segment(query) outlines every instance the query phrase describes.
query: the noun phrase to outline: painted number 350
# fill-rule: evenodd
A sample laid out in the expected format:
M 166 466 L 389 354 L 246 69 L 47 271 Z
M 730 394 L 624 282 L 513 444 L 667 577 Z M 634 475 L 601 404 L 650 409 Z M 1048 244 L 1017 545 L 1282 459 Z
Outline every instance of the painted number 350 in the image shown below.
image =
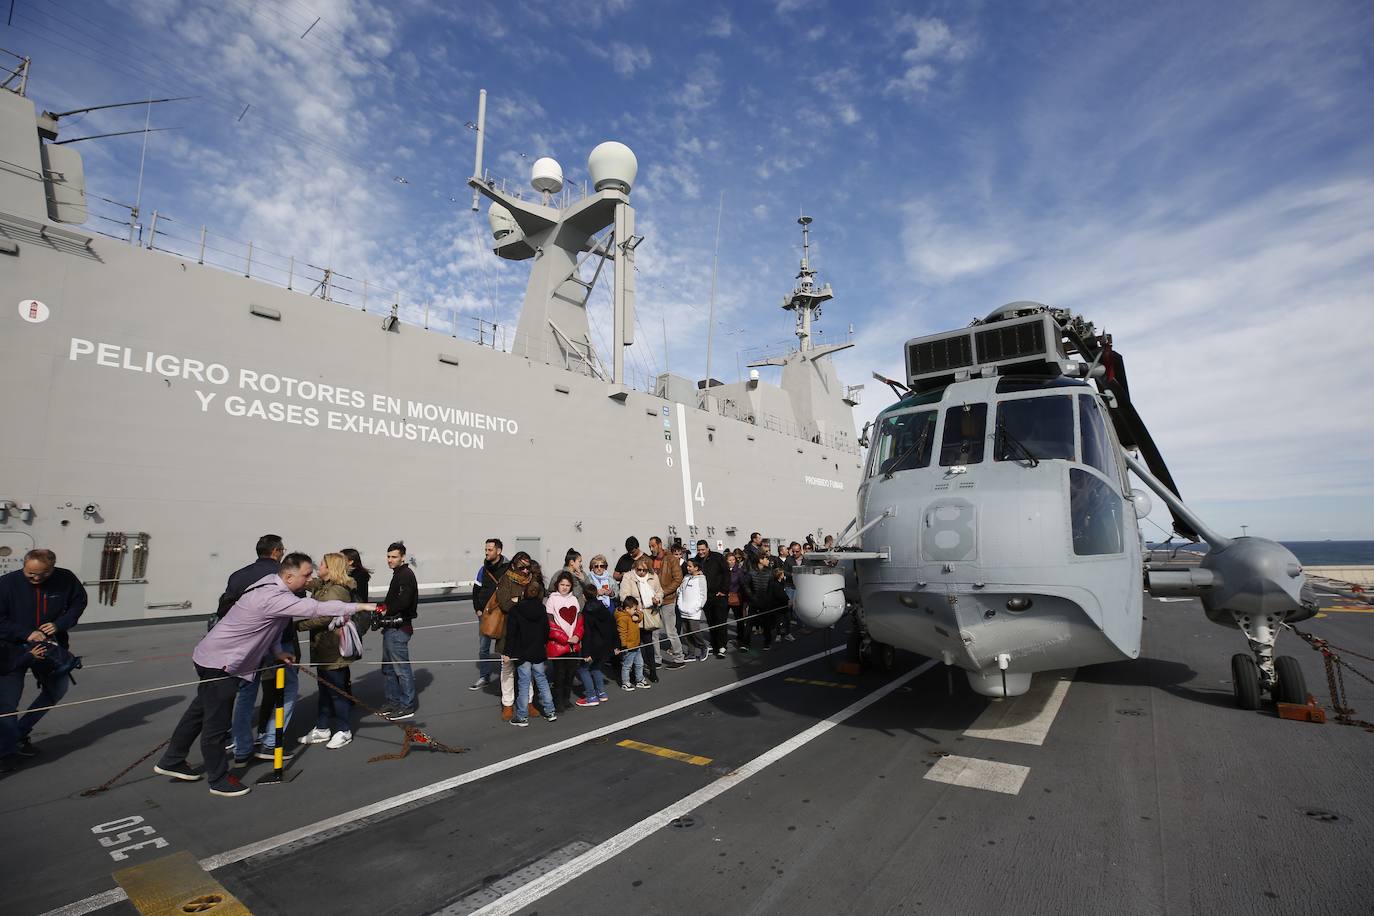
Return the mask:
M 156 835 L 156 829 L 150 825 L 145 824 L 143 816 L 130 816 L 92 827 L 92 833 L 97 834 L 100 845 L 107 848 L 115 861 L 125 861 L 132 851 L 148 847 L 155 848 L 163 848 L 169 846 L 169 841 L 162 837 Z M 140 837 L 147 838 L 136 841 Z

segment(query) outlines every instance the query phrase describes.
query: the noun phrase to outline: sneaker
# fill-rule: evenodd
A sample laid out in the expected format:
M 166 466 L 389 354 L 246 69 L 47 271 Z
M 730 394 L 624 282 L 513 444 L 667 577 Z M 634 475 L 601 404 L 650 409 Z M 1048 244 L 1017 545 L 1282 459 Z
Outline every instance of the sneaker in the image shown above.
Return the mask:
M 40 750 L 33 745 L 30 739 L 26 736 L 19 740 L 16 752 L 20 758 L 32 758 L 38 756 Z
M 326 744 L 327 749 L 338 749 L 343 747 L 350 743 L 352 739 L 351 731 L 336 731 Z
M 183 781 L 198 781 L 203 778 L 203 774 L 182 761 L 182 763 L 165 765 L 159 763 L 155 765 L 153 769 L 155 773 Z
M 528 720 L 524 718 L 513 718 L 508 721 L 513 726 L 523 728 L 528 727 Z
M 788 633 L 783 636 L 784 640 L 788 642 L 796 642 L 796 637 L 792 633 Z
M 306 745 L 324 743 L 330 741 L 331 735 L 329 729 L 316 727 L 299 739 L 299 744 Z
M 587 698 L 578 698 L 575 703 L 575 706 L 580 707 L 591 707 L 598 706 L 600 701 L 595 698 Z
M 725 647 L 717 650 L 716 654 L 717 658 L 722 659 L 726 658 L 727 653 Z
M 255 749 L 254 757 L 261 760 L 271 761 L 275 761 L 275 752 L 274 748 L 264 748 Z M 283 750 L 283 763 L 291 761 L 294 755 Z
M 487 676 L 479 676 L 469 687 L 470 690 L 479 690 L 486 686 L 489 681 Z
M 551 711 L 543 713 L 543 718 L 549 722 L 553 722 L 557 721 L 558 715 L 554 712 Z
M 640 681 L 636 686 L 640 689 L 651 689 L 651 684 L 647 681 Z
M 250 787 L 242 783 L 236 775 L 227 775 L 211 785 L 209 790 L 211 794 L 220 796 L 233 797 L 249 794 Z
M 231 764 L 231 768 L 241 769 L 247 767 L 253 760 L 252 756 L 245 758 L 234 758 Z
M 685 666 L 685 660 L 681 660 L 673 659 L 675 660 L 666 661 L 663 665 L 663 667 L 670 670 L 679 669 Z
M 604 703 L 609 701 L 609 695 L 605 693 L 600 693 L 597 698 L 599 702 Z
M 627 684 L 629 683 L 621 685 L 621 690 L 633 692 L 635 688 L 633 684 Z
M 415 717 L 415 710 L 411 709 L 391 710 L 386 714 L 386 718 L 391 721 L 404 721 Z

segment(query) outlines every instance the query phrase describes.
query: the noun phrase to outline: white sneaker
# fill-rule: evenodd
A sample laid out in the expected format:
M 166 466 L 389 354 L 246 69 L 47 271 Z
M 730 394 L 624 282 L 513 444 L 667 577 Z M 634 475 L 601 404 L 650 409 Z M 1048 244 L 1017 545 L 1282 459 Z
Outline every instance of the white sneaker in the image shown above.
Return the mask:
M 351 731 L 336 731 L 329 740 L 325 746 L 329 749 L 336 749 L 341 748 L 350 743 L 352 739 Z
M 306 745 L 324 743 L 330 740 L 331 735 L 330 730 L 316 727 L 306 734 L 300 737 L 299 743 Z

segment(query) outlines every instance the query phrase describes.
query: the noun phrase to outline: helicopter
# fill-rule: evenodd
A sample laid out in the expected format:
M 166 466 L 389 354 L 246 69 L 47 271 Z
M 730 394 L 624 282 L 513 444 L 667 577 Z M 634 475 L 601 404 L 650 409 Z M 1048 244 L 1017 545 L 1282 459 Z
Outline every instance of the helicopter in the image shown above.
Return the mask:
M 900 399 L 880 412 L 859 441 L 869 449 L 855 517 L 832 550 L 811 552 L 794 574 L 796 615 L 809 626 L 827 628 L 852 611 L 856 624 L 851 637 L 866 657 L 890 667 L 895 646 L 963 669 L 974 692 L 994 698 L 1024 695 L 1036 673 L 1133 658 L 1140 655 L 1145 590 L 1155 597 L 1198 597 L 1209 620 L 1242 631 L 1250 649 L 1231 658 L 1236 705 L 1257 710 L 1266 692 L 1275 702 L 1306 703 L 1306 686 L 1295 658 L 1273 654 L 1282 626 L 1313 617 L 1318 606 L 1298 560 L 1284 545 L 1259 537 L 1229 538 L 1212 529 L 1185 504 L 1153 439 L 1131 402 L 1124 360 L 1110 337 L 1071 311 L 1021 300 L 1003 306 L 965 328 L 914 338 L 905 343 L 906 383 L 882 377 Z M 1149 492 L 1131 488 L 1131 473 L 1168 506 L 1176 535 L 1210 547 L 1197 567 L 1186 569 L 1150 569 L 1137 523 L 1153 509 Z

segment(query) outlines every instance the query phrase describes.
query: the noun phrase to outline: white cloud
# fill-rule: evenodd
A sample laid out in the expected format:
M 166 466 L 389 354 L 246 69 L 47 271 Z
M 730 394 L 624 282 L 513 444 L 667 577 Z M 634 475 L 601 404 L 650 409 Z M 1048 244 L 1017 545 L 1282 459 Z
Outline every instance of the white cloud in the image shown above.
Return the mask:
M 1004 237 L 991 230 L 953 223 L 944 219 L 933 205 L 919 201 L 908 204 L 904 209 L 902 236 L 903 252 L 906 262 L 915 273 L 917 281 L 932 285 L 941 285 L 979 275 L 1004 266 L 1017 255 L 1017 247 Z
M 902 72 L 888 80 L 885 90 L 912 100 L 926 94 L 937 79 L 949 66 L 965 59 L 971 50 L 968 38 L 956 35 L 943 20 L 906 15 L 898 18 L 893 30 L 896 34 L 908 36 L 915 41 L 902 52 Z
M 720 13 L 711 19 L 706 28 L 706 34 L 711 37 L 724 39 L 732 36 L 735 30 L 735 26 L 728 10 Z

